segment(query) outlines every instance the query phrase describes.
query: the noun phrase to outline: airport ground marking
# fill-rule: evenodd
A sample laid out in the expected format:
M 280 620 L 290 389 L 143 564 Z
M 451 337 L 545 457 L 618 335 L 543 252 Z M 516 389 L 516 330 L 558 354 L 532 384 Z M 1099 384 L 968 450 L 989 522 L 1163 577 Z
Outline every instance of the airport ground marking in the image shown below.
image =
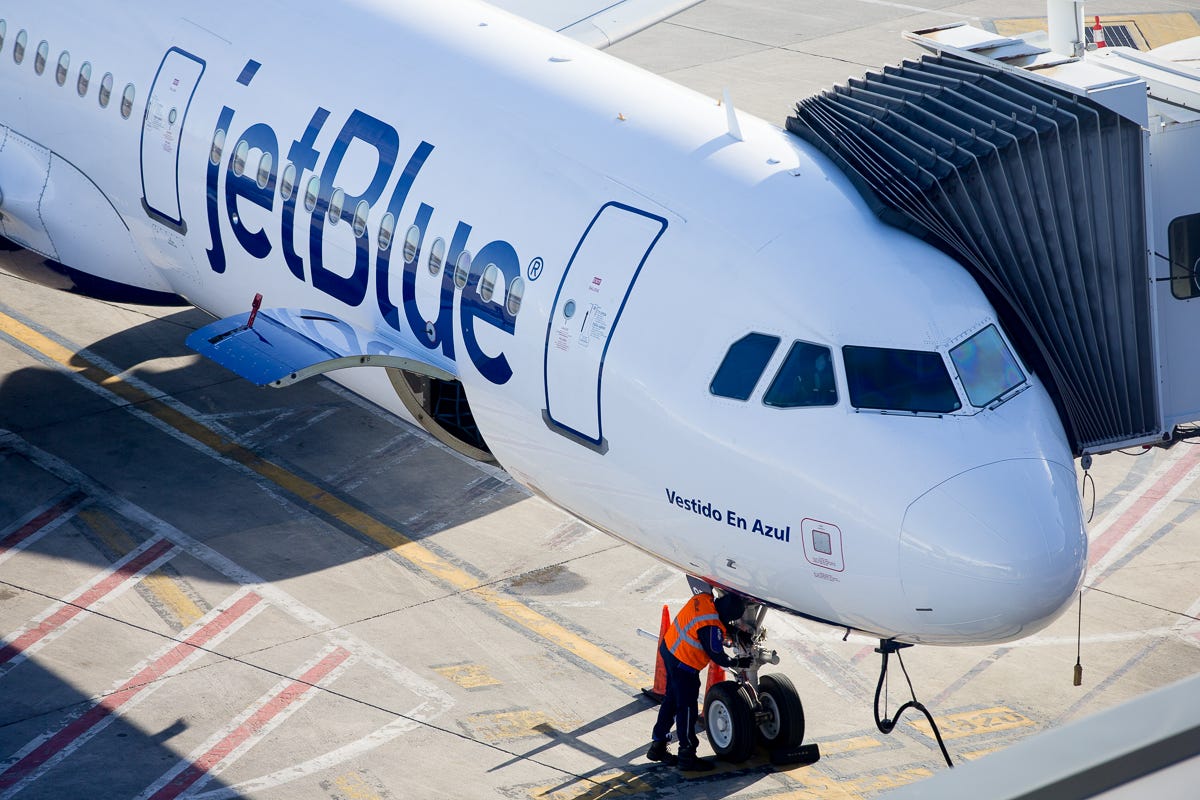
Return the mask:
M 176 674 L 244 625 L 264 607 L 260 596 L 248 590 L 241 590 L 227 602 L 196 623 L 182 641 L 174 640 L 134 668 L 132 675 L 79 714 L 71 718 L 54 731 L 36 738 L 15 754 L 13 763 L 0 771 L 0 800 L 7 800 L 71 754 L 106 727 L 119 715 L 127 712 L 165 683 L 160 679 Z
M 176 579 L 159 569 L 145 576 L 139 587 L 147 591 L 160 608 L 155 610 L 165 610 L 172 618 L 178 629 L 186 628 L 206 613 L 180 586 Z M 113 520 L 112 516 L 97 508 L 91 508 L 80 512 L 79 517 L 113 551 L 122 555 L 135 548 L 137 544 L 133 537 Z
M 480 599 L 512 621 L 635 689 L 651 684 L 651 676 L 512 597 L 480 583 L 477 578 L 372 515 L 323 488 L 252 451 L 186 413 L 182 408 L 121 377 L 117 369 L 99 365 L 96 357 L 84 350 L 75 351 L 10 315 L 0 311 L 0 332 L 77 377 L 105 390 L 222 457 L 239 464 L 388 549 L 403 560 L 462 593 Z
M 302 672 L 298 678 L 284 678 L 244 711 L 224 729 L 219 731 L 199 746 L 141 794 L 138 800 L 174 800 L 183 794 L 199 788 L 236 761 L 304 705 L 314 695 L 312 689 L 330 684 L 351 662 L 351 653 L 340 646 L 333 645 L 325 649 L 301 668 Z
M 15 523 L 9 530 L 0 533 L 0 564 L 16 553 L 28 547 L 67 521 L 75 514 L 86 499 L 85 495 L 75 488 L 44 506 L 40 506 Z
M 90 581 L 50 607 L 19 631 L 7 636 L 0 647 L 0 676 L 5 675 L 19 664 L 72 628 L 83 619 L 85 611 L 121 594 L 143 579 L 145 575 L 157 568 L 177 554 L 178 550 L 173 544 L 155 536 L 126 555 Z

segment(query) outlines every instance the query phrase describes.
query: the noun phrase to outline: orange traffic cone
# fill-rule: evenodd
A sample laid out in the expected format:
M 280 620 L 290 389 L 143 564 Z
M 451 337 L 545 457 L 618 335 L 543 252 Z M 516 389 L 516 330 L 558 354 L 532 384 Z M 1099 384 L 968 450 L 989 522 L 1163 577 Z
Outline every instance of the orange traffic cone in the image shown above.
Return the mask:
M 667 676 L 665 664 L 661 654 L 661 646 L 671 622 L 670 614 L 668 606 L 664 604 L 661 617 L 660 632 L 656 648 L 655 671 L 653 688 L 642 689 L 643 694 L 658 703 L 663 701 L 667 686 Z
M 710 663 L 707 668 L 707 678 L 704 697 L 706 698 L 708 693 L 715 684 L 725 681 L 727 677 L 725 669 L 714 663 Z
M 1094 44 L 1098 48 L 1103 48 L 1107 46 L 1104 30 L 1100 22 L 1099 16 L 1094 16 L 1093 37 Z

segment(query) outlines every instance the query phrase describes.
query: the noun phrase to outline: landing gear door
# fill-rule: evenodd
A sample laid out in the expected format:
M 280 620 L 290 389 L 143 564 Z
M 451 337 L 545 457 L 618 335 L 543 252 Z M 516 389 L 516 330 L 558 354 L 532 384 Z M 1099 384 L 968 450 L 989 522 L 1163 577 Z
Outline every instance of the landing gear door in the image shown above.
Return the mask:
M 602 453 L 606 451 L 601 404 L 604 361 L 626 303 L 644 263 L 668 224 L 665 219 L 616 202 L 603 205 L 582 237 L 560 283 L 547 332 L 545 351 L 546 423 L 553 430 Z
M 166 54 L 150 89 L 143 124 L 141 144 L 141 167 L 144 209 L 152 219 L 181 233 L 186 233 L 186 226 L 181 215 L 178 185 L 179 142 L 189 107 L 196 87 L 205 69 L 204 61 L 177 48 L 171 48 Z

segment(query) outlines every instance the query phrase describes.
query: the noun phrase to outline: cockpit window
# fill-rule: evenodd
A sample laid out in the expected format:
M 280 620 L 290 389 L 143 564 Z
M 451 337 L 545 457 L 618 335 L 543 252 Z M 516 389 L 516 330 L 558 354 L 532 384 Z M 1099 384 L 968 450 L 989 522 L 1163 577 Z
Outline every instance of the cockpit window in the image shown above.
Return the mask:
M 1013 355 L 1001 337 L 994 325 L 990 325 L 950 350 L 950 355 L 965 389 L 968 399 L 974 407 L 984 407 L 1023 383 L 1025 378 Z
M 716 373 L 710 385 L 710 392 L 715 395 L 744 401 L 749 398 L 764 370 L 778 346 L 780 341 L 779 337 L 758 333 L 751 333 L 732 344 Z
M 828 406 L 837 404 L 837 393 L 834 380 L 830 350 L 826 347 L 796 340 L 792 345 L 784 362 L 764 396 L 763 402 L 767 405 L 783 408 L 810 406 Z
M 850 402 L 857 408 L 930 413 L 950 413 L 962 407 L 942 356 L 934 352 L 855 346 L 844 346 L 843 351 Z

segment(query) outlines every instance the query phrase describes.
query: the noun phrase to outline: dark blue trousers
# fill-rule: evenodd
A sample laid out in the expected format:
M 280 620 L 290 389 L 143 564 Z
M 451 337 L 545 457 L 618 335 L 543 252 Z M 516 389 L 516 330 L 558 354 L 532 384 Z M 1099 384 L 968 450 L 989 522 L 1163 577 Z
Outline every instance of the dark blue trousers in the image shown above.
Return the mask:
M 674 723 L 682 750 L 695 751 L 699 744 L 695 729 L 698 713 L 697 709 L 700 689 L 700 673 L 678 660 L 663 646 L 660 650 L 667 672 L 667 687 L 652 734 L 653 741 L 665 741 Z

